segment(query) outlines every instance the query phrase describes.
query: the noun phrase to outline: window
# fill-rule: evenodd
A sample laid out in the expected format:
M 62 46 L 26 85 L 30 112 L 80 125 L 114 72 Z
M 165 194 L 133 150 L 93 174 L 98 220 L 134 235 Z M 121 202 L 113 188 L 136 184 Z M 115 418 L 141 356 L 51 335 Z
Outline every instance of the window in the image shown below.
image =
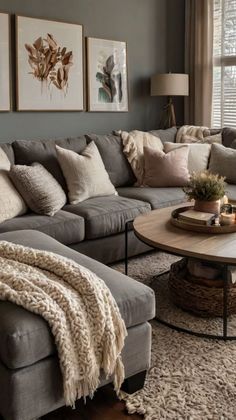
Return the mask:
M 213 57 L 214 61 L 213 74 L 213 99 L 212 122 L 212 126 L 216 128 L 226 126 L 236 127 L 236 0 L 214 0 L 214 34 Z

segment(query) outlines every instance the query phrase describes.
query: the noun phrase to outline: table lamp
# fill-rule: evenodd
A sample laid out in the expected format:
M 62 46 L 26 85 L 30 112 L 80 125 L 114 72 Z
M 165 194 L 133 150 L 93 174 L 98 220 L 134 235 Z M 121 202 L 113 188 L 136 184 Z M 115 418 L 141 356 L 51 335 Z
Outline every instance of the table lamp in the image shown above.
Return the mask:
M 189 83 L 188 74 L 166 73 L 168 74 L 156 74 L 151 77 L 151 96 L 168 96 L 168 103 L 164 107 L 160 123 L 160 128 L 166 129 L 176 125 L 176 120 L 174 106 L 172 99 L 173 96 L 188 96 L 189 92 Z

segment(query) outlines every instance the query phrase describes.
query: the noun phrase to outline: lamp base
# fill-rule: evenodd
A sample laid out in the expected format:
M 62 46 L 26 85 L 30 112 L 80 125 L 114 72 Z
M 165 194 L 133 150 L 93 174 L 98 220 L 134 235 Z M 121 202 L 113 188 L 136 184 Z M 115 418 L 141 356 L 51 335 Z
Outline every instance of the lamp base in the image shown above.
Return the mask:
M 163 109 L 161 118 L 160 123 L 159 125 L 161 129 L 165 129 L 170 128 L 174 126 L 176 126 L 176 120 L 174 106 L 173 102 L 171 97 L 168 98 L 168 103 L 165 105 Z

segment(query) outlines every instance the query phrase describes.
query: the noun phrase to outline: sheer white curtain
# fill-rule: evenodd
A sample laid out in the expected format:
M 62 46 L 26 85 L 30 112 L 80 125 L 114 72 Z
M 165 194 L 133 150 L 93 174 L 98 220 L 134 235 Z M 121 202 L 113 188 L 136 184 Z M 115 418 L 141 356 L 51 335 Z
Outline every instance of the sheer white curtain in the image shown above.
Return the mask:
M 188 124 L 211 126 L 212 102 L 213 70 L 213 0 L 186 0 L 185 35 L 185 72 L 189 74 L 189 96 L 185 100 L 185 123 Z

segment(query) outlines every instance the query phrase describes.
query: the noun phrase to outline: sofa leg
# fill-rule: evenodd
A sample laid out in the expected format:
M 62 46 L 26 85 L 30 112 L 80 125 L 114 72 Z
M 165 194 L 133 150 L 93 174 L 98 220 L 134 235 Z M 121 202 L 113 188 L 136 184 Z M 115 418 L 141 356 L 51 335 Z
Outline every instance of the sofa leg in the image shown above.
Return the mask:
M 140 372 L 126 379 L 125 380 L 122 385 L 121 389 L 125 392 L 129 394 L 131 394 L 143 388 L 145 380 L 146 374 L 146 370 L 141 372 Z

